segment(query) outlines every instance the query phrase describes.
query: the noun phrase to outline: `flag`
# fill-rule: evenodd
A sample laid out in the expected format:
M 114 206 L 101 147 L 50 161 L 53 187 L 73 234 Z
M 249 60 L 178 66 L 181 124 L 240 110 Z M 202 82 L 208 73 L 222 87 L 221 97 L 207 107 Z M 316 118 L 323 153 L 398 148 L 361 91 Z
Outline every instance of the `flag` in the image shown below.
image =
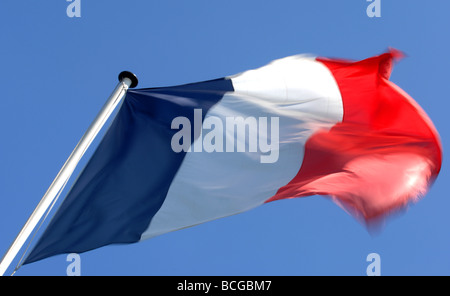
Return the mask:
M 441 170 L 442 151 L 439 136 L 429 117 L 409 95 L 389 80 L 394 62 L 401 57 L 401 53 L 392 49 L 385 53 L 360 61 L 341 60 L 298 55 L 276 60 L 263 67 L 220 79 L 170 87 L 135 89 L 129 90 L 117 114 L 91 158 L 78 177 L 40 239 L 26 260 L 24 264 L 62 253 L 79 253 L 114 243 L 133 243 L 166 233 L 242 212 L 275 200 L 317 195 L 328 196 L 358 220 L 369 223 L 400 209 L 424 195 Z

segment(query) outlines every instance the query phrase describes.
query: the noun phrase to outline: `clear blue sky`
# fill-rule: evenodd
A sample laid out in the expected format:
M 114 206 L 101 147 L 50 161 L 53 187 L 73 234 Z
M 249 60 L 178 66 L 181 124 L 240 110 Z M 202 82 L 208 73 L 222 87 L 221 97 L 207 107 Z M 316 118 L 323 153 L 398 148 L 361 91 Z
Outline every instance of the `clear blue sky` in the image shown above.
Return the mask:
M 348 1 L 323 0 L 309 1 L 206 1 L 143 1 L 137 0 L 81 1 L 81 18 L 69 18 L 66 14 L 67 1 L 40 1 L 23 0 L 0 2 L 0 79 L 1 83 L 0 114 L 1 138 L 0 155 L 0 257 L 4 254 L 78 141 L 116 85 L 118 72 L 129 69 L 138 75 L 141 87 L 166 86 L 218 78 L 261 66 L 272 60 L 297 53 L 310 53 L 322 56 L 361 59 L 378 54 L 392 46 L 408 54 L 394 69 L 391 80 L 408 92 L 427 112 L 440 133 L 444 150 L 444 160 L 441 173 L 426 197 L 403 213 L 389 219 L 381 232 L 374 235 L 327 198 L 316 196 L 270 203 L 248 212 L 157 237 L 137 244 L 104 247 L 81 255 L 81 275 L 366 275 L 366 256 L 373 251 L 381 256 L 381 275 L 450 275 L 450 198 L 447 188 L 449 181 L 446 152 L 450 131 L 448 112 L 450 87 L 448 71 L 450 67 L 450 2 L 437 0 L 431 1 L 381 0 L 381 18 L 370 18 L 365 14 L 369 3 L 364 0 Z M 65 275 L 67 264 L 65 254 L 21 267 L 16 275 Z M 90 157 L 91 148 L 80 165 Z

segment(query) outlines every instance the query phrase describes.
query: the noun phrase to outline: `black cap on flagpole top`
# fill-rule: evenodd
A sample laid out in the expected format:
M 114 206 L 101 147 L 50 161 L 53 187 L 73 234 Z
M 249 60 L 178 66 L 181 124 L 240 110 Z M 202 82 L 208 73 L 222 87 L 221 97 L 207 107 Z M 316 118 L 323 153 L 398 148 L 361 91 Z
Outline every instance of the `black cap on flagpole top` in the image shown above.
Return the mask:
M 131 72 L 127 71 L 124 71 L 120 73 L 118 77 L 119 79 L 119 81 L 121 81 L 125 78 L 127 78 L 131 80 L 131 85 L 128 87 L 132 88 L 136 87 L 138 84 L 138 80 L 136 76 L 136 75 Z

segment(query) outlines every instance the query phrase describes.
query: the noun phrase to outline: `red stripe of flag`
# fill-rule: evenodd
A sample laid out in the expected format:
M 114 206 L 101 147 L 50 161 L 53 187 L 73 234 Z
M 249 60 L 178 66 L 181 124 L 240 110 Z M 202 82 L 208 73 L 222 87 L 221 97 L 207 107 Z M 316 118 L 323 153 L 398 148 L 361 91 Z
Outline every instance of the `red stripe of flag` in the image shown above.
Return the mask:
M 278 190 L 277 194 L 266 202 L 282 199 L 315 195 L 327 195 L 357 218 L 366 223 L 376 221 L 393 211 L 403 208 L 411 201 L 415 201 L 425 193 L 438 174 L 441 166 L 442 152 L 439 135 L 427 115 L 411 97 L 389 80 L 394 60 L 403 56 L 399 51 L 391 50 L 384 54 L 356 62 L 342 60 L 316 59 L 329 69 L 335 78 L 342 96 L 344 112 L 343 121 L 327 131 L 320 131 L 312 135 L 307 141 L 302 165 L 298 173 L 289 183 Z

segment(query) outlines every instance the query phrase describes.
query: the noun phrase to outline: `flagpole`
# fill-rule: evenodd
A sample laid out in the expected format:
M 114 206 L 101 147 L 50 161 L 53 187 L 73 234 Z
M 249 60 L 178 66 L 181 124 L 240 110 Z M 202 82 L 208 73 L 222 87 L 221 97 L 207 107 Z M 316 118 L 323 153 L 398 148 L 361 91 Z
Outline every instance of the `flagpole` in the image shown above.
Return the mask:
M 132 72 L 124 71 L 119 74 L 119 82 L 105 104 L 80 140 L 71 154 L 44 195 L 39 203 L 5 254 L 0 262 L 0 275 L 2 277 L 14 259 L 29 237 L 33 230 L 56 199 L 60 192 L 63 188 L 72 174 L 81 158 L 116 107 L 125 96 L 128 89 L 136 87 L 138 83 L 137 77 Z

